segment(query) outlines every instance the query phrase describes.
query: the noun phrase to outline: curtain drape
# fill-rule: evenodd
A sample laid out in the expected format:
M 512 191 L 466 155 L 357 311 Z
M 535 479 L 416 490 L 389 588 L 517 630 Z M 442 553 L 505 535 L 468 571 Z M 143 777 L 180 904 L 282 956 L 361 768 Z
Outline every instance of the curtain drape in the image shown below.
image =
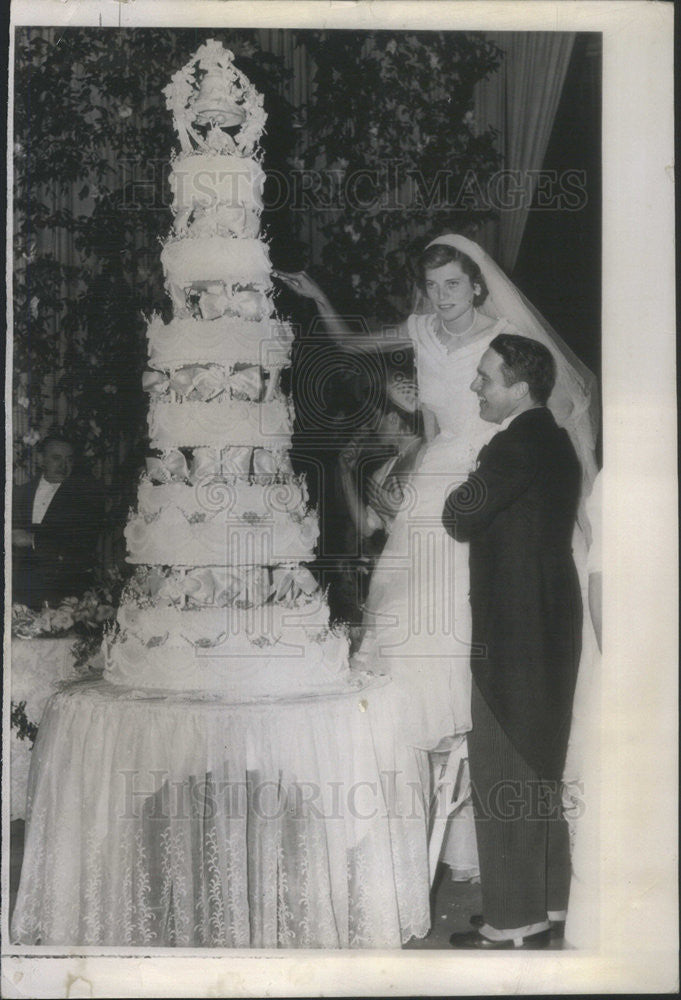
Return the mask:
M 506 53 L 497 73 L 476 85 L 474 98 L 476 123 L 481 131 L 491 126 L 499 132 L 499 149 L 502 155 L 502 170 L 510 173 L 506 175 L 516 194 L 506 189 L 502 201 L 512 207 L 504 208 L 499 204 L 499 222 L 486 225 L 480 240 L 507 272 L 512 272 L 517 258 L 536 185 L 532 172 L 541 169 L 551 133 L 575 39 L 575 33 L 537 32 L 490 32 L 485 35 Z
M 475 118 L 481 131 L 491 126 L 497 130 L 503 171 L 513 171 L 522 192 L 518 197 L 518 207 L 501 211 L 499 221 L 486 224 L 479 236 L 481 242 L 507 271 L 511 271 L 517 258 L 536 184 L 530 171 L 541 169 L 551 133 L 574 43 L 575 33 L 539 32 L 486 32 L 485 37 L 499 46 L 506 53 L 498 71 L 475 87 Z M 285 96 L 296 107 L 307 104 L 313 89 L 315 66 L 304 46 L 296 44 L 292 32 L 262 28 L 258 33 L 261 46 L 281 57 L 292 72 Z M 308 218 L 299 236 L 310 244 L 311 259 L 319 259 L 324 241 L 313 219 Z

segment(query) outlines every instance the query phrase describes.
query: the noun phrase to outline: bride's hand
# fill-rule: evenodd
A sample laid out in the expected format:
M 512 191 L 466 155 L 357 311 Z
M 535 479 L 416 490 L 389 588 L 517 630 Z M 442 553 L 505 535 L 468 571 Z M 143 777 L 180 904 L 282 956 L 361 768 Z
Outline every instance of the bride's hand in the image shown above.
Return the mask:
M 339 461 L 342 469 L 346 469 L 349 471 L 354 471 L 358 462 L 361 448 L 360 444 L 357 440 L 353 440 L 339 453 Z
M 303 297 L 312 299 L 319 302 L 325 299 L 325 295 L 321 289 L 305 271 L 296 272 L 292 273 L 275 270 L 272 275 L 277 278 L 287 287 L 297 294 Z
M 404 502 L 404 494 L 397 478 L 388 477 L 386 484 L 380 485 L 375 482 L 372 477 L 368 477 L 366 485 L 367 502 L 381 517 L 392 521 L 399 512 Z

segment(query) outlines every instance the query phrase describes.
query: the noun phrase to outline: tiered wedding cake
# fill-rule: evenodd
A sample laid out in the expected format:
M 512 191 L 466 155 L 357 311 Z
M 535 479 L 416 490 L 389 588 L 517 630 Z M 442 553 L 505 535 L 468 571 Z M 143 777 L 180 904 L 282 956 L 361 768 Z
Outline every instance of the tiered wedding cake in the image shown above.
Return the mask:
M 317 513 L 310 511 L 304 478 L 294 475 L 289 458 L 293 411 L 280 386 L 281 370 L 290 363 L 291 328 L 275 319 L 271 299 L 271 269 L 266 245 L 259 238 L 264 175 L 255 155 L 266 117 L 261 97 L 233 64 L 233 56 L 217 42 L 209 40 L 165 90 L 183 150 L 173 161 L 171 178 L 176 222 L 161 256 L 175 318 L 167 325 L 156 315 L 148 325 L 150 366 L 143 383 L 150 394 L 149 427 L 152 456 L 139 486 L 138 505 L 127 526 L 128 561 L 138 565 L 118 612 L 116 626 L 105 642 L 106 678 L 119 685 L 223 693 L 237 700 L 347 689 L 351 683 L 346 635 L 329 627 L 329 605 L 304 562 L 311 559 L 318 534 Z

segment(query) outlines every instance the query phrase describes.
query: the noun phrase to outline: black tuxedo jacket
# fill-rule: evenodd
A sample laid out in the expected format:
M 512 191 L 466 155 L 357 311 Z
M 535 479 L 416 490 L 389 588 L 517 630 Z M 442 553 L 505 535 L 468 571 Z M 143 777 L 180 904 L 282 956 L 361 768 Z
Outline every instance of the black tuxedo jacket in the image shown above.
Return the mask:
M 64 597 L 78 595 L 87 587 L 96 558 L 96 547 L 99 534 L 104 524 L 104 494 L 101 485 L 92 477 L 72 475 L 66 478 L 55 494 L 40 524 L 32 524 L 32 508 L 40 476 L 13 490 L 12 527 L 32 531 L 35 545 L 32 549 L 17 548 L 13 549 L 13 601 L 39 608 L 45 600 L 54 604 Z
M 581 591 L 570 547 L 581 484 L 581 468 L 567 433 L 558 427 L 548 408 L 540 407 L 522 412 L 480 452 L 477 471 L 447 499 L 443 519 L 446 530 L 458 540 L 470 542 L 470 595 L 473 623 L 472 668 L 474 679 L 502 727 L 526 761 L 542 776 L 560 779 L 564 764 L 581 643 L 582 615 Z

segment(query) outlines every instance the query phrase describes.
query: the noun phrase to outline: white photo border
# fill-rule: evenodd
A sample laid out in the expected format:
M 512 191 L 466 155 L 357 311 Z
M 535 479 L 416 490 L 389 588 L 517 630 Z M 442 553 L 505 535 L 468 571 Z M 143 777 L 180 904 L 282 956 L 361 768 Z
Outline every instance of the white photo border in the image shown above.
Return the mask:
M 603 271 L 602 347 L 604 430 L 604 594 L 602 856 L 601 949 L 596 953 L 573 951 L 499 953 L 493 956 L 428 950 L 401 952 L 230 952 L 177 950 L 14 948 L 8 944 L 8 907 L 2 911 L 2 996 L 10 997 L 88 995 L 85 990 L 93 997 L 462 995 L 466 994 L 674 992 L 678 987 L 677 822 L 677 663 L 677 528 L 673 122 L 673 5 L 642 0 L 588 0 L 537 2 L 481 0 L 318 2 L 180 0 L 15 0 L 11 8 L 8 150 L 12 149 L 11 123 L 14 26 L 21 25 L 159 26 L 481 30 L 599 31 L 603 36 Z M 3 809 L 2 890 L 9 899 L 9 809 Z M 11 481 L 11 427 L 6 401 L 7 481 Z M 9 696 L 3 700 L 4 740 L 9 737 Z M 3 789 L 8 790 L 8 753 L 3 753 Z M 11 233 L 8 242 L 8 288 L 11 275 Z

